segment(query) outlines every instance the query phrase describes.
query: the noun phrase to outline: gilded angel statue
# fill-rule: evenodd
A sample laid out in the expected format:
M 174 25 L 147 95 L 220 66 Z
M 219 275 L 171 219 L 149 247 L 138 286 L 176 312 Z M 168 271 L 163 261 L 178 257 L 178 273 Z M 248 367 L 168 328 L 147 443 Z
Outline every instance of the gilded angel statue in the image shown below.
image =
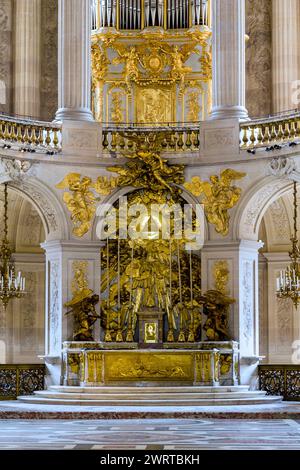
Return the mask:
M 73 230 L 74 235 L 81 237 L 90 230 L 91 223 L 96 210 L 95 205 L 95 196 L 91 190 L 92 184 L 92 180 L 88 177 L 81 177 L 81 174 L 77 173 L 69 173 L 60 183 L 56 185 L 56 188 L 61 189 L 68 189 L 69 192 L 64 192 L 63 199 L 71 215 L 71 219 L 75 226 Z
M 198 176 L 192 178 L 191 183 L 185 183 L 184 187 L 197 197 L 202 197 L 201 201 L 204 205 L 206 217 L 211 224 L 215 225 L 217 232 L 225 236 L 229 233 L 229 223 L 230 217 L 228 213 L 228 210 L 234 207 L 240 199 L 241 193 L 241 188 L 232 185 L 232 181 L 241 179 L 247 175 L 245 173 L 236 171 L 231 169 L 222 170 L 221 176 L 213 175 L 210 178 L 210 182 L 201 180 Z
M 170 56 L 171 62 L 171 76 L 173 80 L 179 80 L 183 86 L 186 74 L 192 72 L 192 68 L 184 65 L 185 63 L 193 52 L 197 53 L 195 47 L 197 43 L 191 40 L 191 42 L 180 47 L 176 45 L 174 46 L 169 46 L 165 44 L 162 49 L 162 50 Z
M 113 59 L 112 64 L 117 65 L 125 61 L 125 66 L 124 70 L 125 80 L 128 88 L 130 88 L 130 81 L 136 81 L 139 76 L 138 64 L 139 60 L 139 55 L 135 46 L 129 48 L 123 47 L 119 44 L 115 44 L 114 47 L 120 56 Z
M 179 184 L 183 183 L 184 175 L 183 177 L 184 169 L 183 165 L 168 165 L 167 160 L 161 158 L 159 154 L 151 151 L 140 150 L 132 155 L 125 155 L 129 160 L 125 167 L 117 166 L 107 168 L 108 170 L 119 174 L 118 181 L 118 185 L 122 187 L 126 186 L 143 187 L 158 190 L 164 189 L 174 193 L 175 187 L 171 184 Z

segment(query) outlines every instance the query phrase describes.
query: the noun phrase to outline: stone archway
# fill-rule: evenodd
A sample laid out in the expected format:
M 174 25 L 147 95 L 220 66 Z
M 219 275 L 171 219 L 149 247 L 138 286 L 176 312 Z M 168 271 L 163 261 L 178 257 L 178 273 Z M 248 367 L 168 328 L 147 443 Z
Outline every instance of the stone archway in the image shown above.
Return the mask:
M 240 203 L 233 222 L 234 232 L 234 238 L 240 240 L 249 240 L 258 241 L 258 236 L 260 224 L 263 217 L 269 206 L 277 199 L 291 190 L 292 181 L 286 179 L 282 179 L 271 176 L 262 179 L 251 187 L 246 193 Z
M 30 178 L 22 180 L 14 180 L 9 183 L 9 187 L 31 202 L 31 203 L 36 209 L 42 219 L 47 241 L 58 239 L 67 240 L 69 239 L 69 234 L 68 225 L 63 208 L 53 192 L 42 182 L 35 178 Z

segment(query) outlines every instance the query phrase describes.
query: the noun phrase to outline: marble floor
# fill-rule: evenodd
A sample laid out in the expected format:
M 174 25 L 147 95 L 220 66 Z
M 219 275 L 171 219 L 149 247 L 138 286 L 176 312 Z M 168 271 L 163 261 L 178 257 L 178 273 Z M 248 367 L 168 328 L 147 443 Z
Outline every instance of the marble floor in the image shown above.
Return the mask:
M 289 419 L 263 420 L 210 419 L 184 420 L 176 419 L 140 420 L 131 420 L 5 420 L 0 420 L 0 450 L 112 450 L 192 450 L 300 450 L 300 420 Z

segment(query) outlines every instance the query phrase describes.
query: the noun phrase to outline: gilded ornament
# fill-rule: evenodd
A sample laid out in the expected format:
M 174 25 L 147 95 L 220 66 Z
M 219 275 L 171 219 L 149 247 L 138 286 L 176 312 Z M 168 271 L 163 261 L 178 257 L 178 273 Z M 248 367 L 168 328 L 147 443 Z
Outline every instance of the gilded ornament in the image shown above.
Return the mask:
M 178 191 L 175 185 L 183 184 L 184 180 L 184 165 L 171 165 L 156 152 L 143 150 L 137 150 L 133 155 L 127 154 L 128 161 L 125 166 L 118 166 L 108 167 L 108 171 L 114 172 L 119 174 L 118 181 L 118 187 L 131 186 L 138 188 L 151 188 L 152 191 L 166 190 L 173 194 Z
M 213 272 L 215 283 L 215 289 L 225 295 L 228 294 L 229 269 L 228 265 L 228 261 L 225 260 L 215 261 L 213 268 Z
M 220 373 L 221 375 L 225 375 L 229 373 L 231 369 L 232 365 L 232 361 L 233 359 L 232 354 L 220 354 Z
M 74 235 L 81 237 L 89 231 L 95 212 L 95 202 L 96 198 L 91 190 L 92 182 L 91 178 L 87 177 L 81 177 L 81 174 L 77 173 L 69 173 L 60 183 L 56 185 L 56 188 L 61 189 L 68 189 L 69 192 L 64 192 L 63 199 L 71 215 L 71 219 L 74 225 L 73 231 Z
M 198 91 L 193 91 L 188 94 L 187 99 L 187 108 L 188 106 L 187 115 L 187 121 L 190 122 L 198 122 L 200 119 L 200 113 L 202 108 L 199 102 L 199 98 L 200 96 Z
M 106 49 L 102 48 L 100 44 L 96 43 L 92 45 L 91 53 L 92 71 L 93 82 L 99 82 L 103 81 L 107 73 L 110 62 L 107 57 Z
M 118 92 L 113 92 L 112 94 L 111 107 L 111 122 L 114 123 L 121 123 L 125 121 L 124 116 L 124 109 L 122 106 L 122 93 Z
M 241 194 L 241 188 L 232 185 L 232 181 L 241 179 L 245 177 L 247 173 L 239 172 L 231 169 L 222 170 L 221 176 L 213 175 L 210 178 L 210 182 L 204 182 L 197 176 L 193 177 L 190 183 L 185 183 L 184 187 L 194 195 L 201 198 L 201 202 L 204 206 L 206 216 L 209 222 L 215 226 L 216 232 L 226 236 L 229 232 L 229 225 L 230 217 L 228 213 L 228 210 L 234 207 L 239 201 Z

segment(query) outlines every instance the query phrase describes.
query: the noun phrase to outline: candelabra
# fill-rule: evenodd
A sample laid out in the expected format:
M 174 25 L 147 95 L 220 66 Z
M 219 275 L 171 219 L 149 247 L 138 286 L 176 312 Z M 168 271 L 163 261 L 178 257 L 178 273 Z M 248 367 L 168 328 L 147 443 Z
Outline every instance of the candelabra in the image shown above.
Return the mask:
M 14 298 L 21 298 L 26 294 L 25 287 L 25 278 L 23 278 L 20 271 L 16 277 L 14 262 L 12 256 L 12 251 L 8 239 L 8 187 L 6 182 L 4 188 L 4 232 L 0 252 L 0 299 L 5 310 L 10 300 Z
M 284 270 L 281 270 L 278 278 L 277 279 L 277 289 L 276 294 L 278 298 L 286 298 L 291 299 L 296 309 L 300 301 L 300 250 L 298 242 L 297 233 L 297 189 L 296 182 L 294 182 L 294 234 L 291 240 L 292 244 L 292 248 L 289 254 L 292 261 L 290 265 Z

